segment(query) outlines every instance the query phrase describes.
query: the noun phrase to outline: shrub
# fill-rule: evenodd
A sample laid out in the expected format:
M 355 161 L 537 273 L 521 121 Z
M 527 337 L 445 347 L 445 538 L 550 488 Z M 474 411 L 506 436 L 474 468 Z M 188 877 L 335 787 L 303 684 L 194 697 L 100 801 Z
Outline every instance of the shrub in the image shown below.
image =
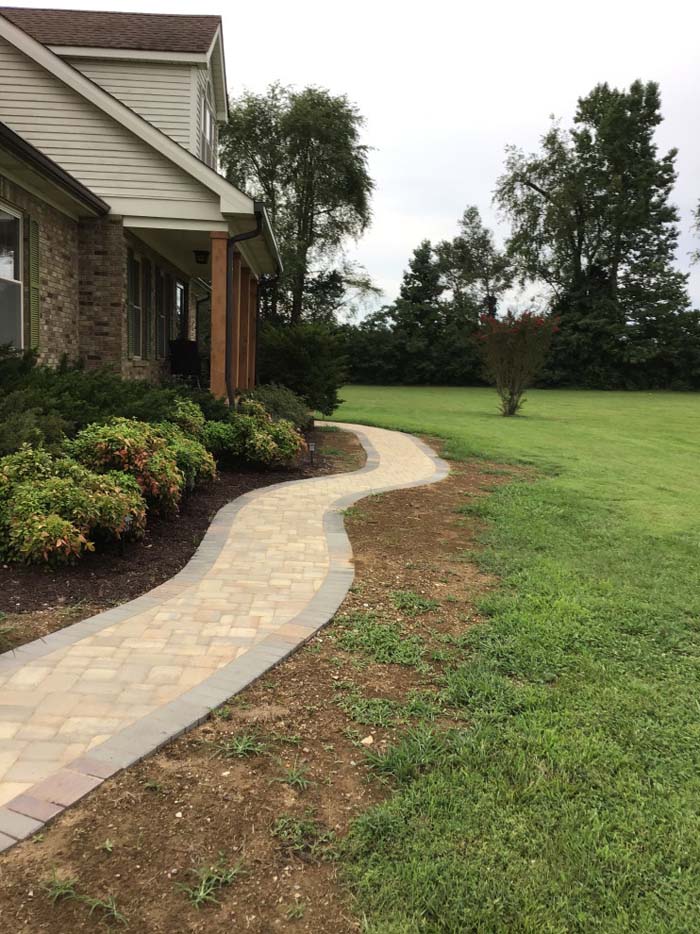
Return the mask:
M 312 408 L 330 415 L 339 404 L 338 390 L 346 380 L 347 372 L 342 339 L 336 330 L 324 325 L 313 323 L 304 323 L 291 326 L 277 326 L 268 323 L 261 327 L 259 337 L 258 362 L 260 379 L 263 383 L 274 381 L 283 385 L 297 393 Z
M 213 456 L 200 441 L 188 436 L 181 428 L 169 421 L 155 426 L 156 431 L 166 440 L 168 449 L 174 456 L 178 468 L 184 476 L 186 489 L 192 490 L 196 487 L 214 480 L 216 476 L 216 465 Z M 199 430 L 199 437 L 203 439 L 205 422 L 202 416 L 201 426 Z
M 505 416 L 514 416 L 523 405 L 525 392 L 534 380 L 544 363 L 556 328 L 556 319 L 537 315 L 527 312 L 518 316 L 509 311 L 506 316 L 500 319 L 487 315 L 482 316 L 480 337 L 486 377 L 495 385 L 501 401 L 501 413 Z
M 62 365 L 57 368 L 36 365 L 33 354 L 20 354 L 0 348 L 0 456 L 18 449 L 24 442 L 47 447 L 57 452 L 65 435 L 71 437 L 90 424 L 107 422 L 114 417 L 133 418 L 154 423 L 171 420 L 195 437 L 202 418 L 226 420 L 229 408 L 207 391 L 188 387 L 180 383 L 158 387 L 141 380 L 126 380 L 112 372 L 104 370 L 86 371 L 79 366 Z
M 298 430 L 303 431 L 310 429 L 313 424 L 313 417 L 312 413 L 301 397 L 287 387 L 275 384 L 259 386 L 249 392 L 245 398 L 255 400 L 263 405 L 274 421 L 283 419 L 293 423 Z
M 81 463 L 100 472 L 119 470 L 131 475 L 137 482 L 149 506 L 165 513 L 176 513 L 185 483 L 185 476 L 178 466 L 175 451 L 169 446 L 164 434 L 155 427 L 144 422 L 122 418 L 115 418 L 106 424 L 94 424 L 88 426 L 66 445 L 69 452 Z
M 4 560 L 59 563 L 69 561 L 94 548 L 94 539 L 107 540 L 141 536 L 145 527 L 145 504 L 135 481 L 127 475 L 111 473 L 100 476 L 67 457 L 54 460 L 45 452 L 24 446 L 18 453 L 0 459 L 0 553 Z
M 198 404 L 190 400 L 178 399 L 174 402 L 172 411 L 168 416 L 167 421 L 177 426 L 184 434 L 201 441 L 204 428 L 205 418 L 201 408 Z
M 304 442 L 291 423 L 282 421 L 274 423 L 268 418 L 255 417 L 251 415 L 237 414 L 231 416 L 228 422 L 207 422 L 205 426 L 205 446 L 219 459 L 230 464 L 245 462 L 263 466 L 290 466 L 299 460 L 305 447 Z

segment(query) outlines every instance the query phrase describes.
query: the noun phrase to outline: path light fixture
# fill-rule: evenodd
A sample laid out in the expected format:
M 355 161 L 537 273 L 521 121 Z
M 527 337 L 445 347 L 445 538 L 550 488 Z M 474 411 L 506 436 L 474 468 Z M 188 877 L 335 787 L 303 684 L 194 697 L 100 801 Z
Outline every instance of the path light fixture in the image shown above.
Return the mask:
M 314 464 L 314 460 L 315 446 L 316 448 L 315 442 L 311 441 L 313 442 L 309 442 L 308 446 L 311 466 L 315 465 Z
M 208 262 L 210 254 L 208 250 L 194 250 L 195 262 L 200 265 L 204 265 Z

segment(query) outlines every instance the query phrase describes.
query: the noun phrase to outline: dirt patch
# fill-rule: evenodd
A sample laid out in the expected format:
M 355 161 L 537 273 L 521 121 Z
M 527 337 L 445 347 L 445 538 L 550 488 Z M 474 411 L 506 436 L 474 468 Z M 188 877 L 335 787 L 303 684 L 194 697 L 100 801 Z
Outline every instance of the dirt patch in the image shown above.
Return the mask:
M 132 930 L 148 934 L 245 931 L 261 934 L 282 930 L 337 934 L 361 930 L 334 855 L 353 818 L 388 793 L 388 787 L 368 773 L 366 750 L 384 750 L 436 695 L 448 649 L 478 618 L 473 601 L 490 583 L 467 558 L 479 526 L 469 505 L 509 475 L 481 462 L 458 466 L 447 480 L 432 486 L 374 496 L 358 503 L 345 517 L 358 568 L 355 584 L 333 622 L 306 646 L 217 711 L 206 722 L 145 761 L 110 780 L 32 840 L 25 841 L 0 860 L 0 932 L 89 931 L 107 911 L 97 906 L 90 917 L 86 898 L 113 899 Z M 214 877 L 195 874 L 198 869 L 214 866 L 226 885 L 212 890 L 217 901 L 196 908 L 185 890 Z M 55 870 L 61 880 L 74 880 L 77 896 L 50 902 L 45 886 Z M 380 636 L 401 633 L 397 644 L 376 641 L 375 621 L 381 622 Z M 376 658 L 394 650 L 404 663 L 380 663 Z M 436 710 L 435 723 L 448 722 L 449 712 Z
M 279 482 L 358 469 L 365 461 L 364 451 L 354 434 L 317 428 L 308 439 L 315 443 L 314 461 L 295 470 L 241 471 L 220 471 L 216 481 L 185 499 L 177 520 L 151 519 L 143 542 L 129 543 L 123 550 L 118 546 L 87 555 L 74 565 L 55 569 L 33 566 L 11 565 L 0 566 L 0 613 L 6 614 L 0 621 L 0 651 L 5 651 L 141 595 L 175 575 L 190 559 L 219 509 L 246 492 Z

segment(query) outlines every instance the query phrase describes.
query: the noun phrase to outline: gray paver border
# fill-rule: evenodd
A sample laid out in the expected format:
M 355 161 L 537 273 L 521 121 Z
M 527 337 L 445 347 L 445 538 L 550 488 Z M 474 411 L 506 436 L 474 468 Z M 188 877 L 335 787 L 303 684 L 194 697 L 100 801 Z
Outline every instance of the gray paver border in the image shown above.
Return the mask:
M 363 498 L 397 489 L 406 489 L 437 483 L 449 474 L 449 466 L 422 440 L 406 434 L 436 466 L 432 477 L 407 483 L 386 485 L 348 494 L 335 500 L 324 515 L 324 528 L 329 554 L 329 569 L 324 582 L 304 609 L 296 616 L 241 655 L 174 700 L 137 721 L 0 807 L 0 853 L 32 834 L 109 777 L 154 752 L 180 734 L 204 721 L 213 709 L 245 688 L 297 649 L 332 619 L 354 580 L 352 548 L 344 526 L 342 511 Z M 302 483 L 317 483 L 329 479 L 325 476 L 272 484 L 247 493 L 218 511 L 193 557 L 177 575 L 141 597 L 0 656 L 0 671 L 9 671 L 148 609 L 199 580 L 216 561 L 227 539 L 230 526 L 239 510 L 271 490 Z M 366 464 L 352 475 L 370 473 L 378 468 L 381 458 L 368 437 L 358 426 L 343 423 L 331 423 L 355 433 L 367 453 Z

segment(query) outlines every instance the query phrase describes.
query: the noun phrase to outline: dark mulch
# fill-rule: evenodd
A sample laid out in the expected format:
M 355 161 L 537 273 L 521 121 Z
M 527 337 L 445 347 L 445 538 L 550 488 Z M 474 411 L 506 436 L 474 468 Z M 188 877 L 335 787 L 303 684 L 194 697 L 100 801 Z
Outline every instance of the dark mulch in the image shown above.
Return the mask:
M 246 492 L 276 483 L 358 468 L 364 460 L 364 453 L 353 434 L 317 429 L 309 439 L 316 442 L 315 465 L 306 464 L 296 470 L 221 470 L 218 479 L 210 486 L 198 491 L 185 500 L 177 518 L 170 520 L 151 518 L 144 541 L 128 544 L 123 550 L 117 545 L 85 556 L 75 565 L 57 568 L 11 565 L 0 566 L 0 613 L 9 614 L 4 623 L 15 627 L 20 619 L 23 638 L 10 638 L 10 645 L 2 644 L 3 650 L 89 615 L 100 609 L 125 602 L 142 594 L 170 578 L 184 566 L 193 554 L 218 510 L 223 506 Z M 37 614 L 38 630 L 29 617 Z

